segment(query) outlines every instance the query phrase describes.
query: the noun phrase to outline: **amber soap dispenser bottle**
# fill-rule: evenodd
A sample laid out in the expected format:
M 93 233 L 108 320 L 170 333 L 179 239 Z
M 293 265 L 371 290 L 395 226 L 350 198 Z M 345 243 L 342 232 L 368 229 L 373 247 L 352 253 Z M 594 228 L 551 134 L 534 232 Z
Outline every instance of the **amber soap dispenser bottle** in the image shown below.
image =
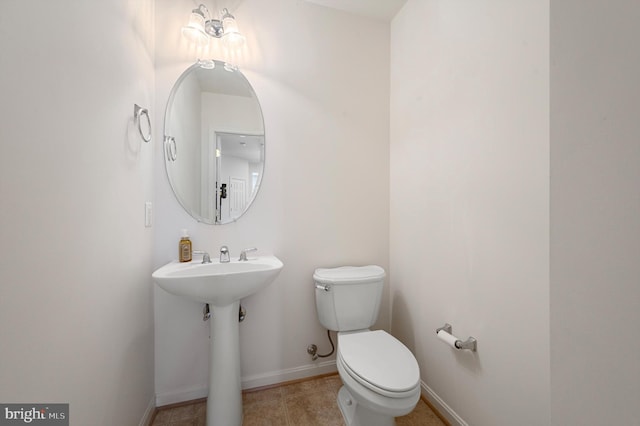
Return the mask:
M 192 259 L 192 243 L 189 237 L 187 229 L 182 229 L 182 236 L 179 243 L 179 262 L 190 262 Z

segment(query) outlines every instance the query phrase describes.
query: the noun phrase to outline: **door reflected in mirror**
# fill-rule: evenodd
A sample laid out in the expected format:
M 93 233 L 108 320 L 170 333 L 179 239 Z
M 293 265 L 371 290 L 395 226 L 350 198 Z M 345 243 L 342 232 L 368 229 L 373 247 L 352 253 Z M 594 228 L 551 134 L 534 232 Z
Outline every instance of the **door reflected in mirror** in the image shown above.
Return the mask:
M 250 201 L 254 198 L 259 186 L 264 162 L 264 136 L 221 132 L 216 132 L 216 142 L 216 166 L 207 169 L 216 171 L 210 178 L 210 187 L 217 188 L 217 192 L 213 198 L 208 200 L 209 208 L 217 212 L 217 223 L 226 223 L 234 220 L 244 213 Z M 207 191 L 207 194 L 214 194 L 214 191 Z
M 221 224 L 233 222 L 246 212 L 255 198 L 260 186 L 264 170 L 265 145 L 264 126 L 262 112 L 253 88 L 241 72 L 236 68 L 219 61 L 197 62 L 185 71 L 175 84 L 169 97 L 165 118 L 165 165 L 170 184 L 180 204 L 198 221 L 211 224 Z

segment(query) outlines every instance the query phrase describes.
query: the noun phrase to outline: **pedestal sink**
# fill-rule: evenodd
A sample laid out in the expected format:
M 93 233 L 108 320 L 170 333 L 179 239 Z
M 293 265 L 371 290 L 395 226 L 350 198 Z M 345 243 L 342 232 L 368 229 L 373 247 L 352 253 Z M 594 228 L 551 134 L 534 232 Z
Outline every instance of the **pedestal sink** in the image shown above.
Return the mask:
M 152 275 L 156 283 L 167 292 L 192 300 L 210 304 L 211 320 L 209 375 L 209 393 L 207 403 L 207 426 L 242 426 L 242 405 L 238 316 L 240 299 L 248 296 L 267 286 L 276 278 L 284 264 L 275 256 L 260 256 L 246 261 L 232 261 L 228 263 L 215 262 L 203 264 L 199 262 L 181 263 L 174 261 L 156 270 Z

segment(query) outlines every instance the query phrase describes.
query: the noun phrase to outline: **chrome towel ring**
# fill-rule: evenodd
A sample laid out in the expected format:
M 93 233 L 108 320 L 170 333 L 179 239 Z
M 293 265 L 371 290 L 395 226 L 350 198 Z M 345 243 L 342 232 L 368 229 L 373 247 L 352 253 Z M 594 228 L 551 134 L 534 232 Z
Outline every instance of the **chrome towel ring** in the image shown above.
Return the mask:
M 175 162 L 177 158 L 177 147 L 176 142 L 174 137 L 170 136 L 165 136 L 165 152 L 167 160 L 172 161 L 170 162 Z
M 148 109 L 140 107 L 138 104 L 134 104 L 134 122 L 138 129 L 140 135 L 144 141 L 148 143 L 151 139 L 151 124 Z M 146 118 L 148 130 L 147 135 L 143 132 L 141 124 L 141 116 L 145 116 Z

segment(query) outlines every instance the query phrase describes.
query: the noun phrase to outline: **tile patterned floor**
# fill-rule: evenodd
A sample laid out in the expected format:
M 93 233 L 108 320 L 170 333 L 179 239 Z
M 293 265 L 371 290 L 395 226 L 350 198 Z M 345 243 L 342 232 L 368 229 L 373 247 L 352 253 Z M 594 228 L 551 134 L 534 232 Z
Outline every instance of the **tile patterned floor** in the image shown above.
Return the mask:
M 244 426 L 343 426 L 344 422 L 336 400 L 338 391 L 342 384 L 338 375 L 332 375 L 284 385 L 263 390 L 249 391 L 243 393 Z M 159 408 L 151 426 L 205 426 L 206 403 L 203 399 L 189 404 L 164 408 Z M 425 402 L 421 400 L 411 414 L 396 419 L 397 426 L 447 426 L 444 422 L 438 418 Z

